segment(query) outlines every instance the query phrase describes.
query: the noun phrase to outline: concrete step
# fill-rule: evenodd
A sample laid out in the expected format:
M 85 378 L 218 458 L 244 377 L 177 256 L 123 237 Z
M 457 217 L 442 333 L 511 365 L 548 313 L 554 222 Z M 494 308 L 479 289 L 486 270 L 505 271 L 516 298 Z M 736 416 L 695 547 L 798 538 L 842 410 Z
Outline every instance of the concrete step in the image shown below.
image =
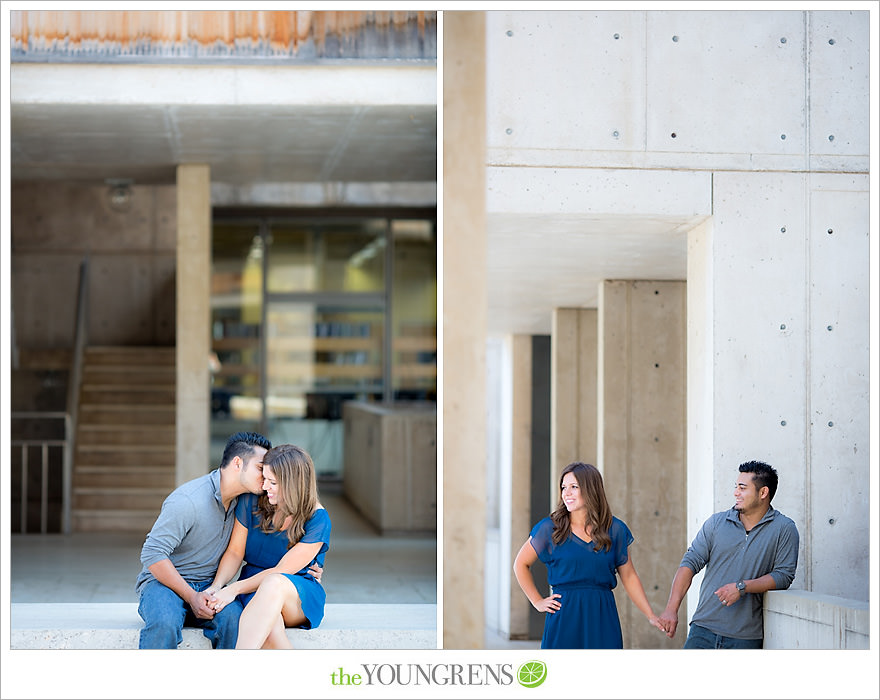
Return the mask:
M 172 387 L 176 384 L 176 367 L 128 366 L 123 365 L 103 366 L 88 365 L 83 368 L 82 384 L 103 384 L 122 387 L 160 384 Z
M 127 532 L 147 534 L 152 527 L 159 513 L 159 506 L 154 509 L 130 510 L 118 509 L 79 509 L 73 508 L 71 512 L 72 526 L 74 532 Z
M 160 384 L 119 387 L 105 384 L 82 384 L 80 398 L 80 403 L 111 405 L 137 403 L 159 405 L 175 405 L 176 395 L 175 385 Z
M 134 447 L 143 445 L 148 446 L 163 444 L 175 445 L 176 425 L 102 425 L 88 424 L 81 422 L 77 434 L 77 444 L 84 449 L 96 445 L 112 446 L 123 445 Z
M 142 465 L 162 466 L 174 469 L 176 456 L 176 444 L 145 445 L 115 445 L 95 444 L 87 446 L 78 444 L 76 450 L 75 458 L 76 468 L 80 466 L 110 466 L 131 467 Z
M 126 510 L 148 510 L 158 515 L 161 505 L 170 492 L 167 488 L 126 487 L 116 486 L 90 487 L 78 486 L 73 489 L 73 512 L 79 511 Z
M 13 603 L 11 607 L 10 649 L 137 649 L 140 630 L 143 623 L 137 612 L 137 603 Z M 294 649 L 437 649 L 436 604 L 362 604 L 328 603 L 325 608 L 325 616 L 318 628 L 310 630 L 288 629 L 287 634 Z M 199 628 L 185 628 L 180 649 L 210 649 L 210 644 Z
M 175 347 L 159 347 L 151 346 L 147 347 L 129 346 L 88 346 L 85 351 L 86 361 L 90 363 L 110 364 L 145 365 L 174 365 L 176 356 Z
M 126 404 L 114 404 L 110 406 L 99 404 L 81 404 L 79 408 L 78 417 L 80 423 L 88 425 L 92 424 L 99 425 L 113 424 L 118 425 L 161 425 L 174 426 L 176 418 L 176 407 L 172 404 L 155 405 L 134 403 Z
M 169 494 L 175 486 L 175 470 L 173 466 L 159 467 L 139 463 L 135 465 L 122 466 L 118 465 L 90 466 L 81 465 L 76 467 L 74 482 L 77 487 L 94 488 L 102 488 L 110 484 L 125 488 L 162 488 Z

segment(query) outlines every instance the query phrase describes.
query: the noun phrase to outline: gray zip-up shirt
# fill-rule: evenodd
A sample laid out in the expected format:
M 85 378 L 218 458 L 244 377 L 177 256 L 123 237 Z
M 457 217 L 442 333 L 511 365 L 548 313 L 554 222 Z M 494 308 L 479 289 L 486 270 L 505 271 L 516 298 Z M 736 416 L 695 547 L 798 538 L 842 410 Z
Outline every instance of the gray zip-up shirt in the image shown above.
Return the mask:
M 798 559 L 799 535 L 794 521 L 771 507 L 758 524 L 747 534 L 735 508 L 714 514 L 705 522 L 681 561 L 681 566 L 686 566 L 696 573 L 705 567 L 706 571 L 701 586 L 698 605 L 691 621 L 719 635 L 742 639 L 763 639 L 763 595 L 746 593 L 732 606 L 724 606 L 713 592 L 725 584 L 754 579 L 770 573 L 779 591 L 789 588 L 794 578 Z
M 165 499 L 159 515 L 142 547 L 140 559 L 143 567 L 136 581 L 136 591 L 139 596 L 144 584 L 155 579 L 148 567 L 167 558 L 187 582 L 199 582 L 213 579 L 222 556 L 229 542 L 235 520 L 234 516 L 237 497 L 232 499 L 228 509 L 224 509 L 220 492 L 220 470 L 216 469 L 211 472 L 181 485 Z

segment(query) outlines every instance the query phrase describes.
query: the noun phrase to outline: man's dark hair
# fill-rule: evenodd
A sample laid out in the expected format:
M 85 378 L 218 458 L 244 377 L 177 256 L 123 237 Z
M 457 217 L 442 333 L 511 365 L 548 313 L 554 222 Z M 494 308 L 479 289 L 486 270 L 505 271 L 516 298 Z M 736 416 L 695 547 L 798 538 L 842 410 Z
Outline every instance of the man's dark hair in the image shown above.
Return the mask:
M 242 431 L 234 434 L 227 441 L 221 460 L 220 467 L 224 468 L 236 457 L 240 457 L 244 462 L 252 454 L 254 447 L 261 447 L 267 450 L 271 449 L 271 442 L 265 437 L 259 433 Z
M 758 491 L 766 485 L 769 489 L 769 496 L 768 503 L 771 502 L 776 492 L 778 484 L 778 476 L 776 470 L 768 464 L 758 461 L 749 461 L 739 465 L 739 472 L 744 473 L 752 473 L 754 482 Z

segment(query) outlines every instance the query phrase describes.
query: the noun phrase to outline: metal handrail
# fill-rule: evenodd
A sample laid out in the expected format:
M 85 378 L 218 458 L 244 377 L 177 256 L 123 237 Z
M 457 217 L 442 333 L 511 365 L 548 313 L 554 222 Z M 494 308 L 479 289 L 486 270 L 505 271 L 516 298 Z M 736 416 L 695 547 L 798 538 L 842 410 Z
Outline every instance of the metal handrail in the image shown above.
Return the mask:
M 78 412 L 84 354 L 87 341 L 89 296 L 88 275 L 89 262 L 87 257 L 81 261 L 77 300 L 77 312 L 74 336 L 74 350 L 72 355 L 69 376 L 67 399 L 67 423 L 65 427 L 67 438 L 64 450 L 63 471 L 62 522 L 62 532 L 68 534 L 72 531 L 71 514 L 73 458 L 76 438 L 75 429 L 78 423 Z
M 64 431 L 65 437 L 61 439 L 13 439 L 10 444 L 14 447 L 21 447 L 21 502 L 20 525 L 22 534 L 27 532 L 29 469 L 28 455 L 30 447 L 39 447 L 41 454 L 41 489 L 40 530 L 44 535 L 48 530 L 48 521 L 49 447 L 62 447 L 66 452 L 71 436 L 71 427 L 70 416 L 65 412 L 30 412 L 23 411 L 11 413 L 11 419 L 64 419 Z

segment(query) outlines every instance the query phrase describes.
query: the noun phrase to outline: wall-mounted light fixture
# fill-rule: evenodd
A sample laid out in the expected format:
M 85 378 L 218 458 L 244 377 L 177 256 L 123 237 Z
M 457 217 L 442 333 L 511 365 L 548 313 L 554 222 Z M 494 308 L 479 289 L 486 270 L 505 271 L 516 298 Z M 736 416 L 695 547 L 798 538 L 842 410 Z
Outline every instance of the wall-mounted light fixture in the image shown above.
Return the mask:
M 110 207 L 116 211 L 127 211 L 130 206 L 133 180 L 121 178 L 109 178 L 104 181 L 109 187 L 108 196 Z

